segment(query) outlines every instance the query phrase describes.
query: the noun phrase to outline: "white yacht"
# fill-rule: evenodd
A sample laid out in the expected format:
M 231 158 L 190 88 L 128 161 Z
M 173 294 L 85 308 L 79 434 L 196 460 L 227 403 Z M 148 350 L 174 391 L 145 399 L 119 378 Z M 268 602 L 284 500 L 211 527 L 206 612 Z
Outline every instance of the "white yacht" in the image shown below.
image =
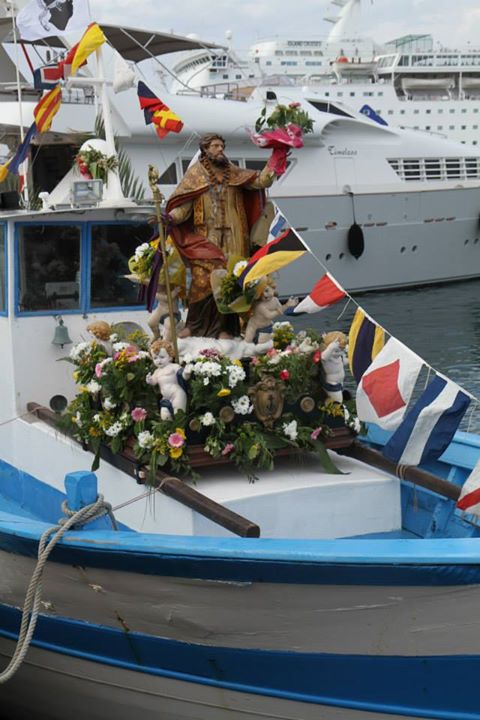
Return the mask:
M 122 51 L 125 36 L 137 42 L 127 58 L 142 65 L 142 73 L 154 91 L 184 120 L 185 128 L 179 135 L 171 133 L 160 143 L 152 128 L 145 125 L 135 88 L 111 97 L 113 127 L 119 141 L 130 158 L 134 174 L 146 185 L 146 169 L 152 161 L 160 168 L 163 192 L 167 198 L 180 179 L 197 151 L 199 135 L 214 130 L 226 137 L 229 157 L 240 166 L 261 169 L 270 153 L 252 144 L 248 132 L 265 106 L 268 115 L 277 104 L 298 101 L 314 120 L 314 132 L 305 137 L 305 148 L 292 152 L 287 172 L 269 191 L 292 227 L 296 228 L 312 251 L 283 273 L 278 287 L 281 294 L 307 294 L 326 268 L 349 290 L 358 291 L 460 280 L 480 276 L 480 238 L 479 225 L 480 151 L 431 133 L 417 132 L 381 125 L 316 89 L 258 87 L 247 101 L 182 95 L 169 95 L 157 87 L 149 65 L 163 37 L 148 31 L 102 25 L 111 45 Z M 47 194 L 72 166 L 81 133 L 92 126 L 95 112 L 85 78 L 76 103 L 64 103 L 50 133 L 41 136 L 39 145 L 32 145 L 31 185 Z M 18 101 L 3 99 L 0 127 L 5 137 L 13 138 L 20 123 Z M 45 208 L 71 208 L 71 173 L 48 198 L 43 194 Z M 349 229 L 358 223 L 363 240 L 363 252 L 356 258 L 349 250 Z M 23 121 L 26 127 L 32 122 L 33 100 L 23 102 Z M 1 208 L 7 209 L 12 199 L 10 193 L 0 193 Z M 167 35 L 162 48 L 180 40 Z
M 204 50 L 183 57 L 173 68 L 179 79 L 172 84 L 173 92 L 186 92 L 188 87 L 203 94 L 222 93 L 241 96 L 248 94 L 253 86 L 268 81 L 273 85 L 298 85 L 316 89 L 331 100 L 346 102 L 358 111 L 373 111 L 389 124 L 441 134 L 464 143 L 478 144 L 480 105 L 480 48 L 449 49 L 439 47 L 430 34 L 411 34 L 380 44 L 359 34 L 359 18 L 362 0 L 334 0 L 340 11 L 336 16 L 324 18 L 334 24 L 328 36 L 278 37 L 254 42 L 244 57 L 231 49 L 214 53 Z

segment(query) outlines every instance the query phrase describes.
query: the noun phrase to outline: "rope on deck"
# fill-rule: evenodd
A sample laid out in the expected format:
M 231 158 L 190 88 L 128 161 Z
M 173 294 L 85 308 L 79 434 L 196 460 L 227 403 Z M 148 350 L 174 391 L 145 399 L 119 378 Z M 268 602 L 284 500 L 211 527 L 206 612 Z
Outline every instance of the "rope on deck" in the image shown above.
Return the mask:
M 56 525 L 49 528 L 42 534 L 39 542 L 36 566 L 29 584 L 23 607 L 19 634 L 16 647 L 9 664 L 0 674 L 0 684 L 4 684 L 12 678 L 20 667 L 24 660 L 30 645 L 35 629 L 41 604 L 43 572 L 50 554 L 55 546 L 70 529 L 86 524 L 105 515 L 109 516 L 114 529 L 118 530 L 111 505 L 105 502 L 103 495 L 98 495 L 97 501 L 74 512 L 69 509 L 65 500 L 62 504 L 62 509 L 67 518 L 61 518 Z

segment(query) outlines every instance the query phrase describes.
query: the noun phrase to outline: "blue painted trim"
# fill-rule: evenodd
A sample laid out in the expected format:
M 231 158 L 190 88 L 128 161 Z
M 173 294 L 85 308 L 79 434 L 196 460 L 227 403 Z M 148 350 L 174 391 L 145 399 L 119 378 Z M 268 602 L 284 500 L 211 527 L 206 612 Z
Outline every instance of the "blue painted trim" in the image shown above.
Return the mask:
M 0 226 L 2 233 L 2 239 L 4 258 L 3 278 L 4 282 L 4 294 L 3 301 L 4 309 L 0 311 L 0 317 L 8 317 L 9 311 L 9 290 L 8 267 L 8 260 L 9 256 L 8 251 L 8 225 L 4 222 L 0 222 Z
M 238 539 L 152 535 L 128 532 L 82 530 L 70 533 L 52 552 L 52 562 L 161 576 L 247 582 L 263 582 L 288 584 L 408 586 L 429 587 L 453 587 L 480 583 L 480 566 L 478 562 L 480 539 L 410 540 L 358 540 L 306 541 Z M 49 526 L 0 511 L 0 549 L 28 556 L 35 554 L 40 534 Z
M 34 317 L 63 315 L 80 315 L 96 313 L 142 312 L 146 309 L 143 305 L 107 307 L 96 307 L 91 305 L 91 270 L 92 248 L 92 226 L 105 225 L 114 225 L 123 226 L 127 225 L 136 226 L 142 224 L 132 221 L 84 221 L 77 219 L 73 221 L 66 220 L 50 221 L 42 221 L 38 219 L 34 221 L 26 221 L 16 222 L 14 226 L 14 254 L 15 270 L 14 274 L 15 280 L 14 288 L 15 308 L 15 317 Z M 59 310 L 20 311 L 20 276 L 19 245 L 20 239 L 19 230 L 25 226 L 39 226 L 37 225 L 48 226 L 46 225 L 59 226 L 71 225 L 80 227 L 80 291 L 79 308 Z
M 459 655 L 410 657 L 350 655 L 238 649 L 185 643 L 63 618 L 40 616 L 33 643 L 36 647 L 117 668 L 214 687 L 320 705 L 374 712 L 450 720 L 480 720 L 477 685 L 480 668 L 480 656 Z M 19 610 L 0 604 L 0 635 L 16 640 L 20 615 Z
M 0 461 L 0 502 L 2 511 L 6 517 L 6 507 L 11 508 L 10 517 L 15 518 L 17 512 L 22 518 L 23 523 L 29 517 L 28 524 L 33 527 L 45 522 L 44 528 L 57 523 L 63 515 L 61 507 L 62 503 L 66 498 L 66 494 L 55 488 L 43 483 L 28 473 L 17 469 L 4 461 Z M 91 523 L 92 528 L 111 530 L 111 521 L 107 518 L 102 518 Z M 128 533 L 132 532 L 126 525 L 118 523 L 120 528 Z

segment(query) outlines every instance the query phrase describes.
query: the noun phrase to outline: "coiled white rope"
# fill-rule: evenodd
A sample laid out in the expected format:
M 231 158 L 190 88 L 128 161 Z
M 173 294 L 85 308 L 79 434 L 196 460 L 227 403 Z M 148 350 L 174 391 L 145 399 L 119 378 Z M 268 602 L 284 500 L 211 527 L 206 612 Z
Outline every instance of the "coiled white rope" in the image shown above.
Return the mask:
M 10 680 L 20 667 L 29 648 L 36 626 L 41 602 L 43 571 L 50 554 L 54 547 L 69 530 L 76 526 L 83 525 L 107 514 L 110 518 L 114 529 L 118 530 L 112 511 L 111 504 L 104 502 L 103 495 L 98 495 L 97 500 L 75 512 L 69 510 L 66 501 L 62 504 L 62 509 L 68 518 L 59 520 L 58 524 L 49 528 L 42 534 L 39 543 L 36 566 L 29 584 L 23 607 L 20 629 L 16 647 L 9 664 L 0 675 L 0 685 Z

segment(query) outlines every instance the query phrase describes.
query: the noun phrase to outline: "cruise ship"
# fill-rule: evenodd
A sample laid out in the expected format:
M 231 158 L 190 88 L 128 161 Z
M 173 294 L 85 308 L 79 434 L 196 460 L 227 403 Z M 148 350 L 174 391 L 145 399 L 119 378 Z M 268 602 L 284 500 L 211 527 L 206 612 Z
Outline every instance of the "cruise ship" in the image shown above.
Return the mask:
M 256 85 L 297 85 L 337 102 L 345 102 L 355 110 L 380 117 L 386 124 L 440 134 L 463 143 L 477 145 L 479 136 L 480 92 L 480 48 L 450 49 L 439 47 L 430 34 L 411 34 L 380 44 L 359 34 L 360 17 L 362 0 L 334 0 L 340 10 L 336 16 L 324 18 L 334 25 L 327 37 L 279 38 L 260 40 L 253 44 L 243 59 L 232 47 L 215 53 L 205 50 L 184 56 L 172 69 L 177 77 L 171 88 L 173 92 L 200 92 L 206 95 L 222 93 L 232 96 L 247 96 Z

